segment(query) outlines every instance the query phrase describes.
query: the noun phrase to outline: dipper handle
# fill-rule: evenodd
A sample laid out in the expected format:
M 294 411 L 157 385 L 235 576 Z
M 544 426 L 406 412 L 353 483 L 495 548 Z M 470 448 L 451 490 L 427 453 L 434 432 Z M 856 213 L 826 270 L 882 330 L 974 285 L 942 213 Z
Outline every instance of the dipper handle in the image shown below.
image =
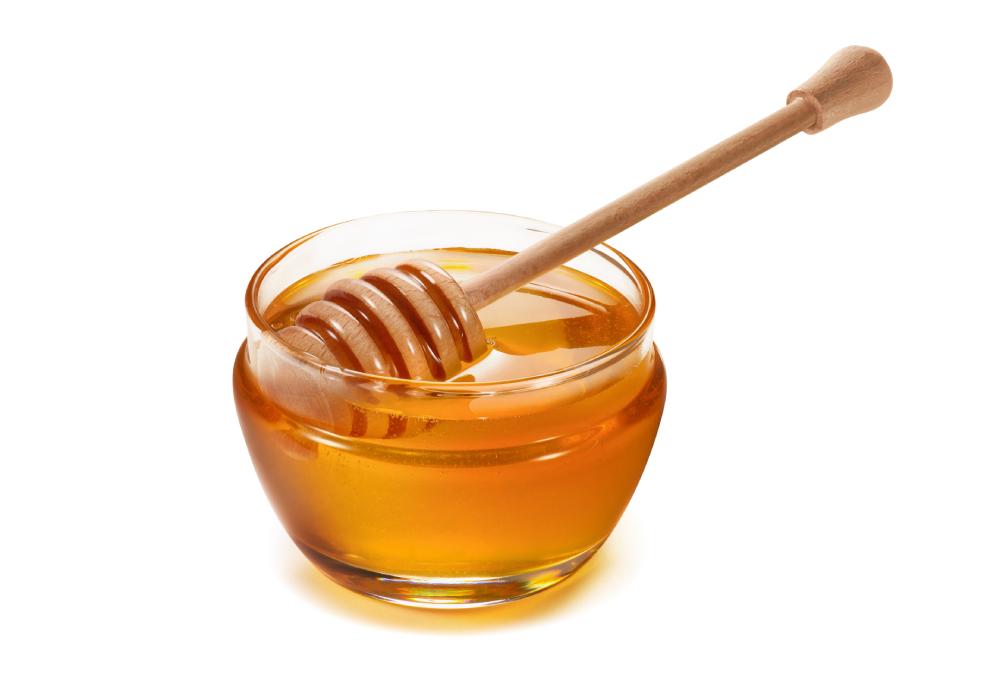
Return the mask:
M 493 268 L 468 281 L 463 287 L 473 308 L 479 309 L 624 230 L 801 131 L 816 133 L 844 119 L 876 108 L 888 98 L 893 83 L 890 69 L 881 54 L 869 48 L 852 46 L 838 51 L 809 80 L 789 94 L 786 106 L 736 134 L 535 244 Z
M 844 119 L 875 109 L 887 100 L 892 88 L 892 77 L 890 69 L 884 58 L 875 50 L 859 46 L 850 46 L 837 52 L 808 80 L 788 95 L 787 103 L 799 98 L 808 101 L 817 114 L 816 121 L 806 132 L 815 133 L 827 128 Z

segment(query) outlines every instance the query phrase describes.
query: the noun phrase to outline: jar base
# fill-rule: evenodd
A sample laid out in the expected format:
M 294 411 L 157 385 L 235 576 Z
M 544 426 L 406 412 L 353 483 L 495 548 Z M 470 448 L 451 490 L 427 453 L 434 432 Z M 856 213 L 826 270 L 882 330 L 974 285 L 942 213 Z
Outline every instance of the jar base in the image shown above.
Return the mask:
M 596 553 L 602 543 L 559 563 L 535 570 L 502 577 L 488 578 L 432 578 L 391 575 L 359 568 L 330 557 L 296 541 L 300 550 L 322 573 L 338 584 L 357 593 L 395 604 L 421 608 L 454 609 L 485 607 L 518 600 L 554 586 L 574 573 Z

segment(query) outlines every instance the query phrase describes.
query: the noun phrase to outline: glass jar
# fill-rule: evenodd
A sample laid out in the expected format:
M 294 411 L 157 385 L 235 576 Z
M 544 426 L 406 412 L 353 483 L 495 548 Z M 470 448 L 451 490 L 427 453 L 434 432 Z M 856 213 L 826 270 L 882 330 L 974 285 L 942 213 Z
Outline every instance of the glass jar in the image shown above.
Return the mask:
M 253 275 L 246 294 L 249 333 L 234 362 L 234 392 L 242 429 L 259 478 L 285 529 L 304 554 L 331 579 L 360 593 L 402 604 L 443 607 L 480 606 L 520 598 L 559 583 L 586 562 L 608 537 L 632 496 L 652 447 L 664 404 L 666 377 L 650 333 L 655 301 L 647 278 L 628 258 L 604 244 L 571 261 L 568 266 L 610 285 L 636 308 L 638 323 L 626 337 L 586 361 L 535 376 L 499 381 L 420 381 L 362 374 L 325 364 L 286 345 L 263 316 L 269 304 L 288 287 L 333 264 L 353 258 L 421 249 L 462 247 L 520 251 L 558 227 L 517 216 L 468 211 L 429 211 L 388 214 L 345 222 L 307 235 L 275 253 Z

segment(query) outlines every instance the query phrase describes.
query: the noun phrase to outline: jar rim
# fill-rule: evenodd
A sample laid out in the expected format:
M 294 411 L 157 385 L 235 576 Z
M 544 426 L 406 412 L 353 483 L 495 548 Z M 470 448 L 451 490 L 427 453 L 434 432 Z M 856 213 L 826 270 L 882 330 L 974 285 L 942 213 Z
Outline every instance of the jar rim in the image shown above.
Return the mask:
M 655 309 L 655 297 L 651 284 L 643 271 L 626 254 L 603 242 L 588 251 L 599 255 L 628 277 L 635 285 L 640 295 L 639 318 L 633 329 L 621 339 L 604 350 L 583 361 L 559 369 L 517 378 L 480 381 L 444 381 L 413 379 L 360 372 L 323 362 L 317 357 L 292 347 L 279 337 L 276 330 L 264 317 L 263 313 L 267 306 L 260 306 L 257 297 L 263 280 L 286 256 L 318 236 L 347 224 L 368 219 L 415 214 L 461 214 L 503 217 L 534 224 L 553 225 L 547 222 L 513 214 L 473 210 L 430 209 L 386 213 L 354 218 L 323 227 L 291 241 L 264 260 L 251 277 L 245 293 L 245 306 L 249 320 L 262 333 L 266 333 L 293 358 L 305 362 L 329 375 L 382 386 L 403 387 L 428 393 L 462 396 L 491 395 L 547 387 L 583 376 L 618 361 L 636 347 L 651 325 Z

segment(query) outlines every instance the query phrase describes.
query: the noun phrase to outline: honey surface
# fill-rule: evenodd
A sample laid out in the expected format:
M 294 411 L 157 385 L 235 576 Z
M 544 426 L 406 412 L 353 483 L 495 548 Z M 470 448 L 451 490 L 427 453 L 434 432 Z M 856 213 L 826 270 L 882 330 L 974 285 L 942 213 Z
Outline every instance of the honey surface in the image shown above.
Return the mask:
M 352 405 L 364 414 L 366 423 L 346 433 L 303 419 L 275 404 L 257 385 L 244 348 L 237 357 L 234 379 L 239 414 L 258 473 L 277 512 L 293 538 L 322 570 L 338 570 L 341 566 L 403 576 L 492 578 L 548 568 L 595 548 L 609 535 L 636 486 L 650 450 L 663 406 L 666 383 L 661 363 L 648 337 L 615 359 L 579 376 L 492 396 L 452 397 L 386 394 Z M 630 336 L 638 323 L 639 313 L 621 294 L 590 276 L 564 268 L 549 274 L 479 312 L 491 345 L 488 354 L 456 377 L 462 381 L 490 382 L 542 375 L 588 361 Z M 339 265 L 299 281 L 272 302 L 264 316 L 275 328 L 291 324 L 299 308 L 321 297 L 328 284 L 341 277 L 356 277 L 377 266 L 393 266 L 413 254 L 370 257 Z M 437 250 L 418 253 L 449 271 L 459 282 L 505 258 L 491 251 Z
M 564 267 L 478 311 L 490 345 L 487 355 L 463 371 L 455 380 L 481 382 L 514 379 L 550 373 L 590 359 L 627 337 L 637 324 L 640 317 L 632 304 L 611 287 L 583 273 Z M 453 249 L 383 255 L 352 260 L 313 274 L 294 284 L 277 297 L 265 311 L 264 317 L 277 329 L 293 324 L 299 311 L 309 303 L 319 299 L 330 285 L 341 278 L 358 278 L 371 269 L 399 264 L 415 257 L 430 259 L 446 270 L 460 282 L 503 261 L 510 254 L 497 251 Z

